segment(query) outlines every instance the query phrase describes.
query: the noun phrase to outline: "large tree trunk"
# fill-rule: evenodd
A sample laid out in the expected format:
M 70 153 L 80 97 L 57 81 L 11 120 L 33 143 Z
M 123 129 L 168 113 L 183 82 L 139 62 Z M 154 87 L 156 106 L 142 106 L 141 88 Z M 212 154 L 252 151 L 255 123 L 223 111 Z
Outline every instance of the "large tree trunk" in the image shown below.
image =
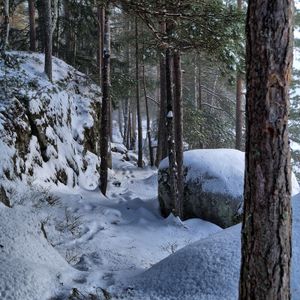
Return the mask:
M 174 74 L 174 111 L 175 147 L 176 151 L 177 173 L 177 184 L 178 192 L 177 203 L 175 203 L 175 212 L 182 220 L 183 216 L 183 114 L 182 91 L 182 81 L 181 62 L 180 51 L 175 51 L 173 56 Z
M 53 32 L 52 27 L 51 4 L 51 0 L 45 0 L 44 5 L 44 22 L 45 46 L 44 52 L 45 54 L 45 61 L 44 70 L 50 81 L 52 81 L 52 36 Z
M 29 16 L 30 34 L 30 51 L 36 52 L 36 34 L 35 17 L 35 7 L 34 0 L 28 0 L 29 12 Z
M 160 103 L 159 112 L 158 141 L 156 159 L 156 163 L 155 161 L 156 166 L 158 166 L 161 160 L 166 157 L 168 156 L 167 149 L 168 149 L 167 142 L 166 118 L 167 113 L 166 100 L 166 72 L 165 59 L 163 55 L 161 55 L 160 58 Z M 166 31 L 166 26 L 165 22 L 162 22 L 160 26 L 163 33 Z
M 262 1 L 256 0 L 250 0 L 248 4 L 246 57 L 247 67 L 246 77 L 247 83 L 246 108 L 247 117 L 246 128 L 246 156 L 244 213 L 242 229 L 242 259 L 240 283 L 240 299 L 262 299 L 266 300 L 283 299 L 290 299 L 291 232 L 291 210 L 290 197 L 291 193 L 290 174 L 290 157 L 288 141 L 288 118 L 289 98 L 288 94 L 292 60 L 292 13 L 293 1 L 271 0 Z
M 140 104 L 140 88 L 139 59 L 139 46 L 138 37 L 138 25 L 137 18 L 135 18 L 135 46 L 136 54 L 135 52 L 136 58 L 136 66 L 135 64 L 136 70 L 136 103 L 137 111 L 138 131 L 138 161 L 137 163 L 138 167 L 142 168 L 143 166 L 143 146 L 142 125 L 141 109 Z
M 110 34 L 109 13 L 109 9 L 106 5 L 104 13 L 103 52 L 102 78 L 102 90 L 103 98 L 102 96 L 101 119 L 101 128 L 100 151 L 101 156 L 100 173 L 100 189 L 103 194 L 106 195 L 108 180 L 109 154 L 109 113 L 110 91 Z

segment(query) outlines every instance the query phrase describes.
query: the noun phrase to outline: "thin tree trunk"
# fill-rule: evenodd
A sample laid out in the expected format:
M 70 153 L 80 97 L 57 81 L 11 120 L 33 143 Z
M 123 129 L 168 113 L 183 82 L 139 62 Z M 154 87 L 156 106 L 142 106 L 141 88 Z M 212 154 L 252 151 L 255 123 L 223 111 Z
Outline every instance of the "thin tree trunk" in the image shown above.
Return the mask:
M 35 16 L 35 7 L 34 0 L 28 0 L 29 12 L 29 16 L 30 34 L 30 51 L 36 52 L 36 33 Z
M 64 16 L 65 27 L 64 28 L 65 32 L 64 37 L 65 55 L 65 59 L 68 64 L 71 64 L 73 61 L 72 46 L 72 42 L 71 23 L 70 14 L 69 3 L 68 1 L 70 0 L 63 0 Z
M 137 18 L 135 18 L 135 35 L 136 65 L 136 103 L 137 111 L 138 131 L 138 163 L 137 161 L 138 167 L 142 168 L 143 166 L 143 146 L 142 125 L 142 121 L 140 103 L 140 90 L 139 61 L 139 53 L 138 32 L 138 25 Z
M 103 52 L 102 78 L 102 90 L 103 98 L 102 96 L 101 119 L 101 128 L 100 151 L 101 156 L 100 173 L 100 189 L 103 195 L 106 195 L 108 180 L 109 153 L 109 113 L 110 91 L 110 34 L 109 13 L 109 9 L 106 5 L 104 13 Z
M 241 74 L 239 73 L 237 74 L 236 87 L 236 143 L 235 148 L 239 150 L 242 150 L 242 125 L 243 127 L 242 120 L 242 81 Z
M 147 127 L 147 133 L 149 149 L 149 153 L 150 163 L 151 167 L 154 166 L 154 160 L 152 144 L 151 135 L 150 117 L 149 112 L 148 102 L 146 85 L 145 72 L 145 63 L 144 61 L 143 70 L 143 84 L 145 103 L 146 109 Z
M 50 81 L 52 81 L 52 32 L 53 34 L 52 27 L 51 6 L 51 0 L 45 0 L 44 5 L 44 21 L 45 45 L 45 63 L 44 70 Z
M 131 130 L 130 137 L 131 135 L 130 144 L 130 149 L 134 151 L 136 150 L 136 115 L 137 110 L 136 103 L 135 99 L 131 99 L 131 106 L 130 104 L 131 112 Z
M 199 57 L 198 74 L 198 93 L 197 104 L 197 108 L 198 110 L 202 110 L 202 71 L 200 57 Z
M 177 173 L 177 184 L 178 192 L 177 203 L 175 203 L 175 212 L 182 220 L 183 216 L 183 114 L 182 91 L 182 83 L 181 60 L 180 51 L 175 51 L 173 55 L 174 75 L 174 112 L 175 146 L 176 151 Z
M 97 8 L 97 22 L 98 28 L 97 26 L 98 34 L 98 49 L 97 58 L 98 72 L 98 76 L 99 84 L 101 87 L 102 81 L 102 76 L 103 52 L 103 28 L 104 14 L 104 10 L 102 6 L 98 5 Z
M 292 39 L 292 17 L 293 1 L 270 1 L 250 0 L 248 4 L 246 57 L 247 70 L 246 74 L 247 84 L 246 107 L 246 159 L 244 205 L 244 212 L 242 230 L 242 258 L 239 299 L 244 300 L 262 299 L 266 300 L 283 299 L 290 299 L 291 235 L 291 207 L 290 158 L 288 136 L 289 90 L 289 83 L 291 75 L 292 53 L 293 46 Z
M 157 167 L 162 159 L 168 156 L 167 148 L 168 150 L 167 142 L 166 117 L 167 113 L 166 96 L 166 67 L 165 63 L 166 63 L 165 59 L 163 55 L 161 55 L 160 58 L 160 64 L 159 62 L 160 68 L 160 103 L 159 112 L 158 141 L 156 159 L 155 163 Z M 161 22 L 160 26 L 163 33 L 166 31 L 166 24 L 165 22 Z
M 4 56 L 4 54 L 8 45 L 9 39 L 10 22 L 9 19 L 9 0 L 4 0 L 4 18 L 3 29 L 1 35 L 0 44 L 0 48 L 1 56 Z
M 174 136 L 174 122 L 173 115 L 174 117 L 173 106 L 173 102 L 171 66 L 171 52 L 170 48 L 167 48 L 165 56 L 166 56 L 166 64 L 165 62 L 166 70 L 166 102 L 167 106 L 166 123 L 168 138 L 167 136 L 168 146 L 169 170 L 170 195 L 173 205 L 173 211 L 176 216 L 177 213 L 175 209 L 178 202 L 177 172 L 176 155 Z M 171 34 L 171 30 L 167 24 L 167 34 L 169 35 Z
M 131 115 L 131 111 L 130 113 L 131 109 L 129 105 L 128 123 L 127 139 L 127 145 L 126 143 L 127 149 L 130 149 L 131 142 L 132 136 L 131 138 L 132 128 L 132 124 L 131 119 L 132 121 Z
M 236 149 L 241 150 L 242 150 L 242 129 L 243 125 L 242 116 L 242 76 L 238 70 L 236 80 L 236 128 L 236 146 L 235 144 Z M 242 11 L 242 0 L 237 0 L 237 6 L 238 10 Z
M 130 137 L 129 139 L 130 131 L 129 127 L 130 115 L 130 89 L 128 89 L 128 93 L 125 99 L 124 108 L 124 136 L 123 141 L 127 148 L 131 147 L 130 146 Z M 128 42 L 126 45 L 126 49 L 127 69 L 127 73 L 129 77 L 130 71 L 130 46 Z M 130 25 L 130 21 L 128 18 L 126 21 L 127 32 L 128 36 L 131 30 Z

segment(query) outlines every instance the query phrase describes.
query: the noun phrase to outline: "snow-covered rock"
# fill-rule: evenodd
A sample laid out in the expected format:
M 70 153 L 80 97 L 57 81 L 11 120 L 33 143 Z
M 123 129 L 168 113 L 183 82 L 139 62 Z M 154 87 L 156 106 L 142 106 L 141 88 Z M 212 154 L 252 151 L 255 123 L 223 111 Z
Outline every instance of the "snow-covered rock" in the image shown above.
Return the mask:
M 99 113 L 101 102 L 101 95 L 99 87 L 92 83 L 87 76 L 77 71 L 59 59 L 53 58 L 53 83 L 49 82 L 43 71 L 44 55 L 21 52 L 8 53 L 9 61 L 0 61 L 0 83 L 1 87 L 0 100 L 0 132 L 1 136 L 0 147 L 1 154 L 0 181 L 30 178 L 31 181 L 60 183 L 71 186 L 82 184 L 86 188 L 95 188 L 98 184 L 98 174 L 96 170 L 99 163 L 98 155 L 99 127 Z
M 243 200 L 244 178 L 244 167 L 245 161 L 244 156 L 244 152 L 232 149 L 205 149 L 201 150 L 193 150 L 184 152 L 184 172 L 185 176 L 184 181 L 184 219 L 196 217 L 212 222 L 222 227 L 228 227 L 238 223 L 241 218 Z M 168 182 L 168 157 L 160 163 L 158 180 L 159 184 L 159 201 L 162 214 L 166 217 L 174 209 L 170 199 L 170 188 Z M 292 178 L 293 195 L 299 192 L 299 186 L 293 173 Z
M 176 300 L 174 299 L 189 300 L 231 300 L 238 299 L 238 289 L 240 269 L 241 253 L 241 225 L 236 225 L 211 236 L 187 246 L 161 261 L 142 274 L 133 278 L 124 285 L 117 293 L 123 299 Z M 299 264 L 300 258 L 300 195 L 293 198 L 293 246 L 292 269 L 292 299 L 296 300 L 300 299 L 300 268 Z

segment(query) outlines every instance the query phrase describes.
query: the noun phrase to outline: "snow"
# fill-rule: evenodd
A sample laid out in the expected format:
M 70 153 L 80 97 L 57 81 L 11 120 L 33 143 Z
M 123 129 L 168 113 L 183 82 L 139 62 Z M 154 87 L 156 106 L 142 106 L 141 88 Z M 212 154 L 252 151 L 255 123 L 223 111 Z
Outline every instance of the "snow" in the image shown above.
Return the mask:
M 115 288 L 122 299 L 132 299 L 171 300 L 175 299 L 190 300 L 213 300 L 238 299 L 238 288 L 241 256 L 240 252 L 241 244 L 240 239 L 241 225 L 236 225 L 187 246 L 155 265 L 145 272 L 129 280 L 121 287 Z M 293 247 L 292 270 L 292 299 L 296 300 L 300 298 L 300 268 L 299 264 L 300 258 L 300 195 L 294 197 L 293 202 Z
M 43 299 L 47 299 L 60 289 L 60 278 L 63 272 L 71 271 L 70 267 L 60 255 L 49 243 L 42 235 L 40 227 L 33 214 L 27 209 L 23 207 L 16 207 L 12 209 L 5 207 L 0 202 L 0 254 L 0 299 L 22 299 L 26 300 Z
M 185 182 L 193 182 L 198 181 L 207 174 L 210 174 L 210 179 L 205 180 L 202 186 L 203 191 L 225 194 L 237 197 L 241 196 L 243 193 L 244 180 L 243 182 L 244 175 L 245 153 L 238 150 L 232 149 L 202 149 L 198 150 L 192 150 L 184 152 L 184 157 L 183 164 L 188 170 Z M 300 192 L 300 188 L 298 183 L 294 174 L 292 174 L 292 194 L 294 195 Z M 169 165 L 167 157 L 159 164 L 159 169 L 166 169 Z

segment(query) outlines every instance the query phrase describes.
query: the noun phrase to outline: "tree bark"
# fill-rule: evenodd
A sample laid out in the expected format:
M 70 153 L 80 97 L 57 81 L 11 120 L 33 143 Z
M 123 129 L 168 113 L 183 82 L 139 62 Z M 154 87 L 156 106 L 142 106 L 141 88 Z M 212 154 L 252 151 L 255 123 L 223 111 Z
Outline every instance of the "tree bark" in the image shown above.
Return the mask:
M 146 109 L 147 127 L 147 135 L 148 139 L 149 153 L 150 163 L 151 167 L 154 166 L 154 160 L 152 144 L 151 136 L 151 132 L 150 119 L 148 102 L 146 85 L 145 72 L 145 63 L 144 61 L 143 70 L 143 84 L 145 103 Z
M 242 110 L 242 76 L 238 70 L 236 80 L 236 128 L 236 139 L 235 148 L 239 150 L 242 150 L 242 129 L 243 125 Z M 240 12 L 242 9 L 242 0 L 237 0 L 237 7 Z
M 29 14 L 30 35 L 30 51 L 35 52 L 36 52 L 36 33 L 35 16 L 35 7 L 34 0 L 28 0 Z
M 173 205 L 173 212 L 176 216 L 177 212 L 176 211 L 176 206 L 178 202 L 177 172 L 176 153 L 174 137 L 174 123 L 173 100 L 172 82 L 171 65 L 171 49 L 167 47 L 165 56 L 166 58 L 165 67 L 166 65 L 166 102 L 167 106 L 166 123 L 167 131 L 168 137 L 167 135 L 168 148 L 169 170 L 170 195 Z M 171 33 L 170 25 L 167 25 L 167 34 L 170 35 Z
M 161 55 L 160 58 L 159 69 L 160 67 L 160 99 L 159 116 L 158 137 L 158 141 L 156 159 L 156 166 L 158 167 L 159 164 L 161 160 L 168 156 L 167 148 L 168 149 L 167 143 L 166 116 L 167 112 L 166 101 L 166 67 L 165 63 L 166 63 L 165 59 L 163 55 Z M 166 29 L 166 25 L 165 22 L 161 22 L 160 27 L 161 33 L 165 33 Z
M 178 192 L 177 203 L 175 203 L 175 212 L 182 220 L 183 216 L 183 114 L 182 91 L 182 83 L 181 60 L 180 51 L 174 51 L 173 57 L 174 73 L 174 112 L 175 146 L 176 151 L 177 173 L 177 184 Z
M 291 233 L 291 209 L 290 198 L 291 194 L 290 173 L 290 157 L 288 139 L 289 82 L 291 74 L 292 54 L 292 15 L 293 1 L 269 0 L 264 1 L 250 0 L 248 4 L 248 11 L 246 29 L 247 35 L 246 58 L 247 68 L 246 77 L 247 83 L 246 106 L 246 159 L 244 205 L 244 213 L 242 229 L 242 258 L 239 299 L 264 299 L 268 300 L 279 299 L 290 299 Z
M 52 34 L 53 32 L 52 27 L 51 6 L 51 0 L 45 0 L 44 5 L 44 22 L 45 46 L 44 52 L 45 54 L 45 61 L 44 70 L 50 81 L 52 81 Z
M 138 27 L 137 16 L 135 19 L 135 36 L 136 66 L 136 105 L 137 111 L 138 131 L 138 161 L 137 163 L 138 167 L 142 168 L 143 166 L 143 146 L 142 125 L 141 109 L 140 104 L 140 84 L 139 63 L 139 56 Z
M 9 39 L 10 22 L 9 19 L 9 0 L 4 0 L 4 15 L 3 29 L 1 34 L 0 47 L 1 56 L 3 56 L 5 52 L 8 45 Z
M 110 34 L 109 13 L 109 9 L 106 5 L 104 12 L 104 17 L 103 50 L 103 54 L 102 77 L 102 94 L 101 121 L 101 128 L 100 151 L 101 158 L 100 171 L 100 189 L 103 195 L 106 195 L 108 180 L 109 153 L 109 113 L 110 91 Z
M 236 135 L 235 148 L 239 150 L 242 150 L 242 129 L 243 125 L 242 116 L 242 80 L 241 75 L 238 71 L 237 75 L 236 84 L 236 130 Z
M 103 26 L 104 14 L 104 10 L 102 6 L 98 5 L 97 8 L 97 20 L 98 40 L 97 59 L 98 73 L 98 77 L 100 87 L 102 83 L 102 66 L 103 62 L 102 58 L 103 48 Z

